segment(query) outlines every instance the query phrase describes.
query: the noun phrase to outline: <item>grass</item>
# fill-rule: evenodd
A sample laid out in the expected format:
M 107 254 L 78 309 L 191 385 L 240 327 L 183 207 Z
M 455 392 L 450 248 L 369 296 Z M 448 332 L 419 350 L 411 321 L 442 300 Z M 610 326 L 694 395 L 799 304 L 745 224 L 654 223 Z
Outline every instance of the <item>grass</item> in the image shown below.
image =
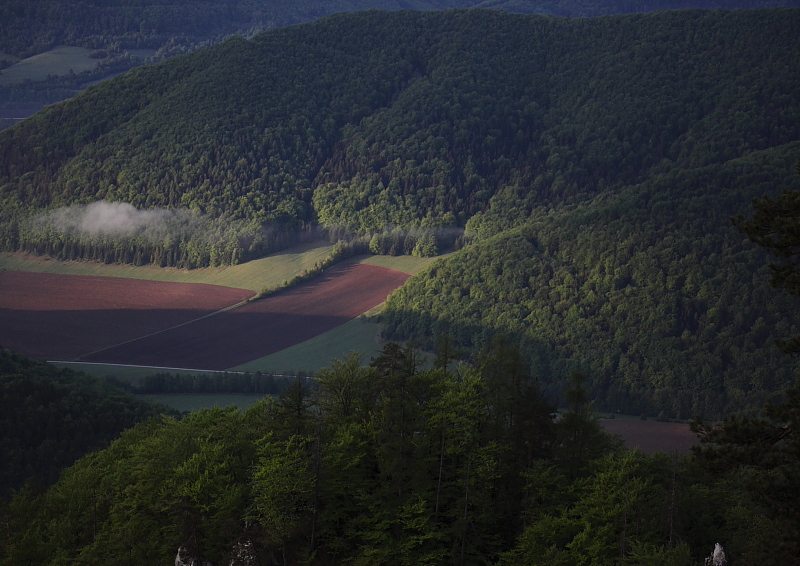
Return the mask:
M 278 287 L 301 271 L 311 269 L 317 261 L 322 261 L 330 255 L 332 246 L 324 241 L 296 246 L 260 259 L 233 266 L 188 270 L 173 268 L 163 268 L 152 266 L 137 266 L 117 264 L 106 265 L 98 262 L 80 261 L 58 261 L 28 254 L 14 253 L 0 253 L 0 270 L 15 270 L 64 274 L 119 277 L 171 282 L 204 283 L 246 289 L 259 292 L 268 287 Z
M 299 371 L 307 373 L 315 372 L 323 367 L 329 366 L 332 359 L 341 358 L 350 351 L 357 351 L 363 354 L 365 363 L 379 354 L 383 344 L 379 337 L 382 325 L 359 317 L 309 340 L 262 358 L 230 368 L 231 371 L 260 371 L 268 373 L 293 373 Z
M 175 409 L 179 411 L 195 411 L 204 408 L 210 408 L 215 406 L 222 407 L 228 406 L 233 404 L 237 406 L 239 410 L 245 410 L 264 397 L 263 395 L 229 394 L 143 394 L 135 396 L 152 403 L 159 403 Z
M 170 282 L 204 283 L 246 289 L 259 292 L 265 289 L 278 287 L 304 270 L 311 270 L 316 262 L 320 262 L 329 256 L 333 246 L 327 242 L 319 241 L 296 246 L 271 255 L 239 265 L 191 270 L 118 264 L 106 264 L 88 261 L 60 261 L 45 257 L 22 253 L 0 253 L 0 270 L 11 270 L 95 276 L 106 276 Z M 426 268 L 439 258 L 420 258 L 409 256 L 364 256 L 359 262 L 397 270 L 413 275 Z
M 89 57 L 89 50 L 81 47 L 73 47 L 59 46 L 49 51 L 23 60 L 3 70 L 0 76 L 0 86 L 4 86 L 21 83 L 28 78 L 35 82 L 45 80 L 48 75 L 66 75 L 71 69 L 76 74 L 93 68 L 98 61 Z

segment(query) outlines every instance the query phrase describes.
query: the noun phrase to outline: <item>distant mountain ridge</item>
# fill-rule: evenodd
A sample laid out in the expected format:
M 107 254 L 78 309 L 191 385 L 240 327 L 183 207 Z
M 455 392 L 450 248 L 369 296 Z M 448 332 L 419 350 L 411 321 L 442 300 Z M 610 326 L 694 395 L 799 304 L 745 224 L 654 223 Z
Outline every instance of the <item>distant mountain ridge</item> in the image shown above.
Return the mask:
M 132 71 L 95 86 L 0 133 L 0 246 L 69 258 L 80 257 L 192 267 L 239 261 L 276 249 L 313 227 L 368 238 L 371 249 L 386 253 L 411 253 L 424 237 L 440 248 L 466 228 L 458 244 L 476 243 L 412 282 L 390 302 L 386 315 L 391 336 L 431 344 L 442 330 L 477 348 L 499 331 L 521 338 L 553 392 L 571 365 L 586 370 L 603 407 L 682 415 L 754 408 L 790 381 L 794 366 L 772 347 L 771 330 L 790 332 L 796 324 L 767 287 L 764 258 L 729 227 L 728 216 L 747 212 L 752 196 L 799 184 L 792 171 L 800 139 L 800 10 L 778 8 L 748 11 L 680 11 L 586 19 L 514 15 L 492 10 L 369 12 L 337 15 L 223 44 Z M 37 213 L 102 200 L 182 211 L 196 229 L 150 238 L 141 233 L 118 238 L 60 231 Z
M 262 31 L 313 20 L 334 13 L 373 9 L 390 10 L 432 10 L 458 8 L 488 8 L 517 13 L 580 17 L 674 9 L 745 9 L 784 6 L 800 6 L 800 0 L 336 0 L 282 1 L 266 0 L 147 0 L 79 1 L 71 0 L 7 0 L 0 5 L 0 72 L 22 59 L 41 54 L 46 59 L 24 62 L 23 67 L 11 69 L 8 81 L 0 80 L 0 108 L 16 111 L 27 110 L 26 116 L 45 105 L 68 98 L 87 86 L 144 63 L 150 63 L 218 43 L 233 33 L 249 37 Z M 87 49 L 86 53 L 75 51 L 68 57 L 52 54 L 65 46 Z M 0 129 L 10 124 L 11 120 L 0 120 Z
M 517 13 L 581 17 L 688 8 L 711 9 L 745 9 L 800 5 L 799 0 L 335 0 L 313 0 L 300 2 L 296 0 L 224 0 L 220 1 L 198 0 L 179 1 L 173 0 L 124 0 L 79 2 L 72 0 L 6 0 L 0 8 L 0 52 L 21 57 L 31 56 L 61 44 L 112 50 L 146 48 L 170 50 L 170 45 L 190 44 L 217 39 L 232 33 L 248 33 L 305 22 L 338 12 L 373 9 L 390 10 L 429 10 L 476 7 L 497 9 Z

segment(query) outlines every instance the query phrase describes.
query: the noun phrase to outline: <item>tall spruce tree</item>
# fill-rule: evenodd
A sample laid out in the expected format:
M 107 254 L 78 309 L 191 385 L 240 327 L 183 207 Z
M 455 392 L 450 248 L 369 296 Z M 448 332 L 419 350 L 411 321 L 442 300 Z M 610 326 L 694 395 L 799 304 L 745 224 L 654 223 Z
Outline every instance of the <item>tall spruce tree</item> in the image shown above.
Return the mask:
M 755 199 L 753 203 L 754 210 L 752 216 L 745 218 L 742 214 L 732 218 L 733 225 L 754 243 L 770 252 L 778 261 L 770 264 L 772 272 L 771 284 L 793 295 L 800 295 L 800 191 L 785 189 L 778 197 L 772 198 L 765 195 L 760 199 Z M 779 344 L 784 351 L 791 354 L 800 354 L 800 334 L 785 340 L 780 340 Z M 800 175 L 800 161 L 795 167 Z
M 800 564 L 800 516 L 797 512 L 800 507 L 800 440 L 797 430 L 800 425 L 800 380 L 787 390 L 784 401 L 765 404 L 764 418 L 730 415 L 719 426 L 712 426 L 697 420 L 692 423 L 692 429 L 701 437 L 701 445 L 695 448 L 695 456 L 711 470 L 721 474 L 731 471 L 738 473 L 752 498 L 775 521 L 775 543 L 761 550 L 762 554 L 749 557 L 749 563 Z M 773 286 L 794 295 L 800 295 L 800 191 L 784 190 L 777 198 L 765 196 L 753 201 L 754 212 L 748 219 L 740 215 L 732 219 L 734 225 L 752 241 L 774 255 L 780 261 L 771 264 Z M 800 334 L 779 343 L 787 354 L 800 354 Z M 800 175 L 800 162 L 797 166 Z

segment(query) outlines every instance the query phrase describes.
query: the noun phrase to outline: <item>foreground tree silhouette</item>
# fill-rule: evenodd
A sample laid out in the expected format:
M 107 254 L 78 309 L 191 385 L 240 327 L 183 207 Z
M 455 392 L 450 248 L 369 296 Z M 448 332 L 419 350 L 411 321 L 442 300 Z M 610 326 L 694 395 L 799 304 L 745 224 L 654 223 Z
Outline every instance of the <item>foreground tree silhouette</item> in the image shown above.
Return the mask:
M 776 544 L 764 550 L 765 556 L 748 556 L 746 563 L 763 563 L 800 564 L 800 516 L 797 512 L 800 507 L 800 438 L 797 433 L 800 417 L 800 381 L 787 390 L 785 401 L 765 404 L 763 419 L 734 415 L 727 417 L 721 425 L 712 426 L 697 420 L 692 422 L 692 430 L 700 436 L 701 445 L 694 448 L 695 457 L 715 473 L 735 472 L 740 476 L 752 499 L 763 507 L 774 522 Z M 753 242 L 769 251 L 781 261 L 771 264 L 773 286 L 794 295 L 800 295 L 800 192 L 785 190 L 776 198 L 765 197 L 754 201 L 754 214 L 746 219 L 740 215 L 732 219 L 733 224 Z M 778 343 L 786 353 L 797 355 L 800 351 L 800 335 Z M 800 175 L 800 162 L 796 168 Z
M 754 211 L 752 217 L 746 218 L 741 215 L 732 218 L 733 225 L 754 243 L 765 249 L 780 260 L 770 264 L 772 272 L 771 282 L 774 287 L 784 290 L 791 294 L 800 296 L 800 191 L 784 190 L 777 198 L 771 198 L 766 195 L 753 201 Z M 785 340 L 780 340 L 779 344 L 784 351 L 791 354 L 800 354 L 800 334 Z M 796 166 L 798 174 L 800 174 L 800 162 Z

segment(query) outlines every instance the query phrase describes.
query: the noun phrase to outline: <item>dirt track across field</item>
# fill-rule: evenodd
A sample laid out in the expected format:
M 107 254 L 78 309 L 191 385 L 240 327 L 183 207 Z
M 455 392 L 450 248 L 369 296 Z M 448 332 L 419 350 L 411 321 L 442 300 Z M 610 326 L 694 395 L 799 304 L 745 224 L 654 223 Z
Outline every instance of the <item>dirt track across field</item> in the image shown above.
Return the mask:
M 84 361 L 141 365 L 222 370 L 262 357 L 311 338 L 356 317 L 384 301 L 388 294 L 402 284 L 410 276 L 401 272 L 371 265 L 345 262 L 326 270 L 324 274 L 305 284 L 264 299 L 255 301 L 192 323 L 83 357 Z
M 30 356 L 67 360 L 129 340 L 196 319 L 245 300 L 253 295 L 253 291 L 204 284 L 169 283 L 109 277 L 69 275 L 15 271 L 0 272 L 0 345 Z
M 664 452 L 669 453 L 676 451 L 682 454 L 689 453 L 691 446 L 699 443 L 698 438 L 689 430 L 689 424 L 652 421 L 644 421 L 633 419 L 601 419 L 600 423 L 607 432 L 620 435 L 624 442 L 626 448 L 638 448 L 646 453 Z

